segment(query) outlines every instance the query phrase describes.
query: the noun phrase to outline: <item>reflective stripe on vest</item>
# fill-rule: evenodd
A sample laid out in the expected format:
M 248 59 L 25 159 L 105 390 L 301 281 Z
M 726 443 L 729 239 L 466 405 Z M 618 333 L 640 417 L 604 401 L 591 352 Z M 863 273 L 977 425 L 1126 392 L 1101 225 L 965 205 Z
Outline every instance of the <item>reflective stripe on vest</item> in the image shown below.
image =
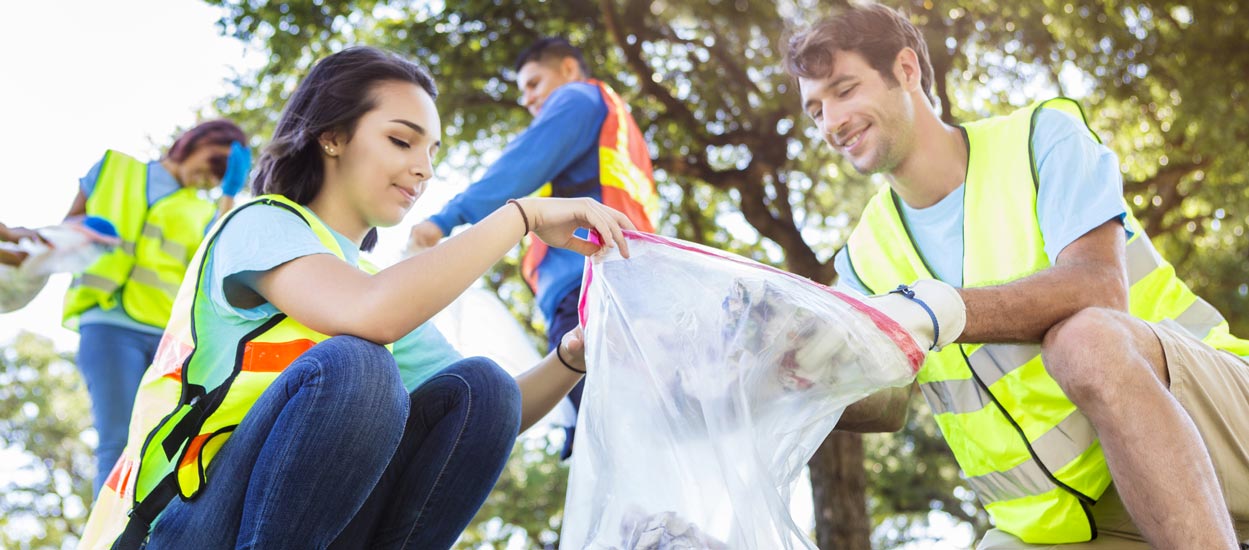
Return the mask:
M 144 238 L 158 242 L 160 250 L 167 255 L 176 258 L 187 257 L 191 251 L 183 244 L 171 240 L 167 240 L 162 229 L 153 225 L 149 224 L 144 226 L 142 233 Z
M 79 316 L 84 312 L 95 307 L 111 309 L 118 305 L 118 297 L 115 293 L 126 281 L 135 263 L 135 244 L 139 237 L 147 214 L 147 164 L 122 153 L 108 149 L 104 155 L 93 191 L 87 199 L 85 207 L 86 214 L 103 217 L 113 224 L 121 240 L 120 246 L 101 257 L 75 278 L 66 294 L 63 312 L 63 326 L 76 331 Z
M 186 274 L 194 253 L 203 239 L 207 228 L 215 216 L 216 208 L 212 202 L 201 198 L 196 188 L 182 188 L 157 202 L 150 210 L 136 247 L 136 265 L 122 291 L 122 304 L 128 314 L 137 321 L 154 326 L 164 326 L 168 321 L 177 292 Z
M 172 497 L 194 498 L 206 485 L 208 467 L 235 428 L 268 386 L 299 356 L 326 337 L 279 313 L 238 341 L 220 342 L 194 329 L 214 314 L 209 298 L 205 258 L 210 257 L 218 235 L 236 212 L 262 204 L 287 209 L 302 217 L 321 243 L 342 260 L 346 257 L 330 230 L 313 213 L 281 196 L 262 196 L 234 210 L 214 228 L 205 244 L 195 252 L 190 273 L 194 274 L 179 290 L 172 314 L 151 367 L 145 374 L 136 397 L 127 446 L 97 497 L 82 538 L 82 549 L 107 549 L 125 532 L 128 537 L 135 528 L 140 535 L 165 506 Z M 196 353 L 202 345 L 204 350 L 223 350 L 224 361 L 214 360 L 211 352 Z
M 1111 481 L 1095 430 L 1046 372 L 1037 345 L 955 345 L 930 355 L 917 379 L 935 418 L 970 484 L 999 528 L 1034 544 L 1088 541 L 1096 532 L 1087 508 Z M 964 287 L 988 286 L 1013 281 L 1049 267 L 1036 214 L 1036 176 L 1031 154 L 1031 132 L 1040 106 L 1059 109 L 1084 120 L 1076 102 L 1059 98 L 1003 116 L 965 125 L 970 148 L 964 207 Z M 1173 323 L 1213 346 L 1237 353 L 1249 344 L 1228 334 L 1227 324 L 1214 308 L 1193 294 L 1175 275 L 1173 267 L 1159 255 L 1129 210 L 1126 222 L 1135 233 L 1126 245 L 1131 314 L 1146 321 Z M 887 187 L 871 200 L 847 246 L 851 267 L 869 290 L 882 291 L 922 278 L 933 278 L 898 215 L 896 197 Z
M 149 208 L 147 196 L 147 164 L 115 151 L 107 151 L 95 187 L 87 202 L 86 213 L 111 220 L 117 228 L 122 241 L 118 249 L 104 256 L 75 278 L 66 296 L 63 322 L 67 328 L 76 328 L 78 316 L 92 308 L 112 309 L 120 304 L 130 317 L 147 325 L 163 327 L 168 320 L 173 301 L 191 258 L 215 213 L 213 202 L 200 198 L 194 188 L 182 188 L 162 198 Z
M 591 79 L 587 81 L 597 87 L 608 109 L 599 132 L 599 175 L 602 203 L 625 214 L 639 231 L 654 232 L 654 220 L 658 219 L 659 199 L 653 178 L 651 160 L 646 143 L 636 123 L 619 95 L 603 82 Z M 522 275 L 533 291 L 538 291 L 539 267 L 549 247 L 540 240 L 526 237 L 527 249 L 521 263 Z M 534 194 L 540 196 L 554 196 L 557 191 L 549 181 Z

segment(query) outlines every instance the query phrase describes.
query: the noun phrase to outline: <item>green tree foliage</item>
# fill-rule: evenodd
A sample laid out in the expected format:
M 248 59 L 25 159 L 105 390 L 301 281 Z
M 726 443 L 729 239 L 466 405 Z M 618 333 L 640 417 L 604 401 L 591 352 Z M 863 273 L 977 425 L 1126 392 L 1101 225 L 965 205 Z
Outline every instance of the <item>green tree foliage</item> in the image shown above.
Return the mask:
M 94 439 L 88 397 L 69 355 L 56 352 L 49 339 L 23 332 L 10 345 L 0 348 L 0 459 L 6 462 L 6 475 L 0 482 L 0 547 L 8 549 L 51 549 L 75 547 L 85 521 L 95 467 L 90 439 Z
M 930 524 L 930 514 L 943 514 L 978 538 L 989 528 L 988 517 L 959 476 L 957 464 L 950 457 L 949 448 L 941 437 L 927 405 L 921 398 L 911 402 L 911 409 L 905 429 L 895 434 L 871 434 L 864 437 L 868 459 L 865 465 L 869 478 L 869 508 L 872 522 L 876 527 L 872 534 L 872 548 L 896 548 L 907 543 L 936 543 Z
M 908 2 L 904 4 L 924 28 L 943 92 L 942 101 L 954 121 L 1000 112 L 1055 91 L 1081 99 L 1094 129 L 1120 157 L 1126 198 L 1150 235 L 1193 288 L 1221 309 L 1239 334 L 1249 333 L 1249 290 L 1243 286 L 1249 274 L 1249 239 L 1244 238 L 1249 220 L 1249 176 L 1241 166 L 1249 151 L 1249 114 L 1244 103 L 1249 94 L 1249 51 L 1239 45 L 1249 36 L 1249 16 L 1243 3 L 1217 0 L 1190 2 L 1143 0 L 1124 1 L 1046 0 L 1039 2 Z
M 562 439 L 556 444 L 555 437 L 543 437 L 523 437 L 519 439 L 496 486 L 466 532 L 460 538 L 456 547 L 478 549 L 510 547 L 505 543 L 513 539 L 524 541 L 526 548 L 543 549 L 557 548 L 569 468 L 558 459 L 558 451 L 562 444 Z
M 226 10 L 220 29 L 270 53 L 269 64 L 257 74 L 240 77 L 237 92 L 218 101 L 216 109 L 242 120 L 258 137 L 267 135 L 287 94 L 315 59 L 354 43 L 382 46 L 427 64 L 439 82 L 448 154 L 456 169 L 475 175 L 528 121 L 507 72 L 517 52 L 540 36 L 561 35 L 582 46 L 594 74 L 621 92 L 649 140 L 665 209 L 660 232 L 731 250 L 826 283 L 834 280 L 831 255 L 843 243 L 862 206 L 883 181 L 861 177 L 832 156 L 800 111 L 795 87 L 780 68 L 784 34 L 845 6 L 845 0 L 700 0 L 582 0 L 571 2 L 524 0 L 292 2 L 208 0 Z M 1249 238 L 1249 186 L 1240 159 L 1249 158 L 1249 115 L 1245 109 L 1249 70 L 1249 17 L 1236 1 L 1116 0 L 886 0 L 906 11 L 924 32 L 936 73 L 936 91 L 944 119 L 956 122 L 1004 112 L 1056 94 L 1080 98 L 1095 130 L 1121 157 L 1126 199 L 1180 274 L 1230 317 L 1238 333 L 1249 334 Z M 979 531 L 986 526 L 929 421 L 916 414 L 904 433 L 865 440 L 851 434 L 833 434 L 811 462 L 821 548 L 867 548 L 874 523 L 876 544 L 887 546 L 910 537 L 906 525 L 921 525 L 937 509 Z M 491 285 L 527 319 L 532 309 L 512 270 L 504 269 L 491 274 Z

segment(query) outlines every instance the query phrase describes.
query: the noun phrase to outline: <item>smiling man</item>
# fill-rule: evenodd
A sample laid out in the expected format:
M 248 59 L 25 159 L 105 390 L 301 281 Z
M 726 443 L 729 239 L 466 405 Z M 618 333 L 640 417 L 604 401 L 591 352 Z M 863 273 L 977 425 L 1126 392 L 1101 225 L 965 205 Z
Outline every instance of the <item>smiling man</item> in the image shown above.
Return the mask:
M 515 64 L 521 104 L 535 117 L 529 127 L 511 141 L 501 155 L 480 180 L 449 201 L 440 213 L 413 227 L 408 250 L 421 250 L 432 246 L 457 226 L 475 223 L 510 200 L 530 195 L 565 197 L 590 197 L 625 213 L 639 230 L 653 232 L 658 203 L 647 144 L 622 99 L 605 83 L 591 78 L 581 51 L 562 38 L 542 38 L 521 53 Z M 549 249 L 542 242 L 532 238 L 522 261 L 522 274 L 533 291 L 546 321 L 550 350 L 556 349 L 564 334 L 578 325 L 577 307 L 584 257 L 564 249 Z M 578 408 L 583 384 L 579 383 L 568 396 Z M 570 457 L 573 435 L 570 427 L 563 457 Z
M 1249 342 L 1232 336 L 1219 312 L 1191 292 L 1152 245 L 1123 202 L 1118 160 L 1088 127 L 1076 102 L 1063 98 L 1041 102 L 1007 115 L 951 127 L 940 120 L 931 91 L 934 77 L 921 33 L 902 15 L 884 6 L 853 7 L 790 38 L 786 67 L 797 78 L 804 108 L 828 144 L 863 174 L 885 174 L 888 184 L 872 199 L 835 263 L 842 285 L 871 295 L 923 278 L 937 278 L 959 288 L 966 305 L 967 326 L 956 344 L 930 354 L 916 381 L 957 461 L 996 525 L 978 547 L 996 549 L 1070 544 L 1069 548 L 1235 548 L 1234 527 L 1245 528 L 1249 512 Z M 872 397 L 849 408 L 838 427 L 863 431 L 897 430 L 905 416 L 910 389 Z

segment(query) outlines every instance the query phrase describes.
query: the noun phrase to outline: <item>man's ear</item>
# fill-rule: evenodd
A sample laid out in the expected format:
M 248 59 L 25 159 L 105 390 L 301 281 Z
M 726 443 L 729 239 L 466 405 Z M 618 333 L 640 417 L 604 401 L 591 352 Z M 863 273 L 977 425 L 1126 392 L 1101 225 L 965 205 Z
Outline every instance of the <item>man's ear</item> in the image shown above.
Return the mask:
M 582 73 L 580 65 L 574 57 L 566 57 L 560 60 L 560 73 L 563 78 L 570 81 L 578 81 L 584 79 L 586 75 Z
M 895 80 L 899 82 L 904 88 L 910 91 L 918 89 L 922 84 L 922 72 L 919 63 L 917 54 L 911 47 L 904 47 L 898 53 L 895 59 L 893 70 Z

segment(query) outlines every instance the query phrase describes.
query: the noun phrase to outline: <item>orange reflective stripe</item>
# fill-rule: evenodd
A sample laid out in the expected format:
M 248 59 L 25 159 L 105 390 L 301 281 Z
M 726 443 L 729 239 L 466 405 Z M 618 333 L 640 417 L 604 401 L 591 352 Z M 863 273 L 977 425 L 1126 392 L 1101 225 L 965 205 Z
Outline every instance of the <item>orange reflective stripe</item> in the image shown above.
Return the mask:
M 657 196 L 653 176 L 650 155 L 643 137 L 619 95 L 601 82 L 595 81 L 608 108 L 600 134 L 600 147 L 616 152 L 621 160 L 633 165 L 624 173 L 605 169 L 603 155 L 607 153 L 600 152 L 600 180 L 604 204 L 625 213 L 639 230 L 646 232 L 654 232 L 652 213 L 644 206 Z
M 120 487 L 125 487 L 129 485 L 128 480 L 133 472 L 135 461 L 124 454 L 115 464 L 106 481 L 105 486 L 119 494 L 121 493 Z
M 650 154 L 640 130 L 629 114 L 626 106 L 618 95 L 604 84 L 599 81 L 599 87 L 607 101 L 609 112 L 600 135 L 600 146 L 606 147 L 619 151 L 644 173 L 653 186 L 652 169 Z
M 170 331 L 165 331 L 158 348 L 158 354 L 149 368 L 154 369 L 162 376 L 177 381 L 181 381 L 182 367 L 186 359 L 194 350 L 193 346 L 181 340 Z M 171 358 L 170 354 L 174 354 Z
M 654 228 L 648 215 L 643 205 L 621 188 L 613 186 L 602 185 L 602 195 L 604 204 L 625 214 L 639 231 L 653 233 Z
M 654 233 L 653 215 L 657 209 L 658 197 L 653 178 L 649 151 L 641 132 L 619 95 L 600 80 L 588 80 L 598 88 L 608 110 L 599 132 L 599 179 L 602 203 L 625 214 L 639 231 Z M 530 238 L 521 263 L 522 276 L 532 290 L 537 291 L 540 273 L 538 269 L 550 248 L 539 240 Z M 539 196 L 550 196 L 552 189 L 550 182 L 539 191 Z M 646 204 L 653 205 L 648 211 Z
M 214 434 L 202 433 L 192 439 L 184 456 L 178 467 L 180 469 L 190 465 L 194 465 L 199 456 L 201 450 L 205 442 Z
M 539 277 L 538 268 L 545 256 L 549 248 L 547 244 L 536 238 L 529 238 L 529 244 L 521 262 L 521 270 L 522 276 L 529 286 L 536 291 Z
M 594 79 L 590 81 L 595 84 L 605 101 L 608 111 L 606 118 L 600 132 L 600 145 L 612 149 L 622 149 L 621 145 L 627 148 L 629 139 L 628 130 L 628 121 L 624 118 L 627 112 L 623 108 L 623 102 L 616 93 L 603 82 Z
M 600 139 L 599 143 L 601 147 L 605 147 L 611 149 L 617 149 L 618 140 L 618 133 L 620 126 L 620 122 L 616 112 L 616 107 L 610 99 L 607 102 L 608 112 L 600 132 Z M 609 95 L 604 93 L 605 96 Z
M 283 342 L 263 342 L 251 341 L 245 345 L 242 364 L 242 370 L 246 372 L 280 372 L 303 353 L 315 345 L 313 341 L 305 339 Z

